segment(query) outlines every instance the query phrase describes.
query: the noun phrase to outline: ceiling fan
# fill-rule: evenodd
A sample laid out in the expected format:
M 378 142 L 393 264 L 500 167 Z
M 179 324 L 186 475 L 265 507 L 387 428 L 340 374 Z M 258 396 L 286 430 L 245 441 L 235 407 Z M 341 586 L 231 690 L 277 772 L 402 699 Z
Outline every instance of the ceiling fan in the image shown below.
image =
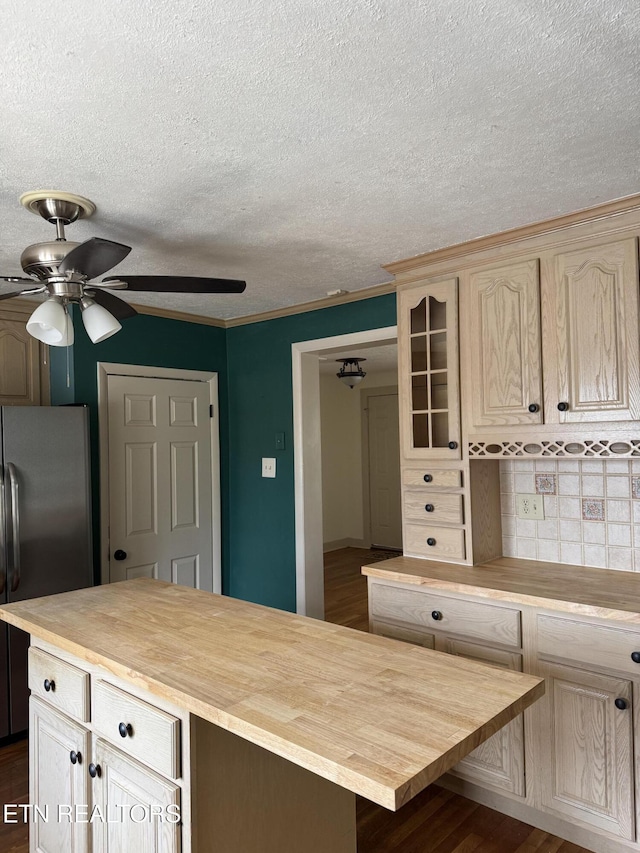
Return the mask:
M 0 294 L 0 300 L 34 294 L 47 294 L 47 299 L 38 306 L 27 322 L 27 331 L 34 337 L 52 346 L 70 346 L 73 342 L 73 327 L 68 310 L 69 303 L 79 305 L 86 331 L 93 343 L 99 343 L 122 329 L 120 321 L 136 315 L 137 311 L 126 301 L 109 292 L 115 290 L 191 293 L 242 293 L 246 287 L 245 281 L 182 276 L 112 276 L 97 282 L 91 280 L 103 274 L 122 261 L 131 252 L 131 247 L 95 236 L 81 243 L 66 240 L 65 227 L 79 219 L 91 217 L 96 209 L 92 201 L 77 195 L 58 191 L 45 190 L 24 193 L 19 200 L 25 208 L 56 226 L 56 240 L 29 245 L 21 254 L 21 266 L 29 278 L 0 275 L 0 281 L 35 284 L 39 286 Z

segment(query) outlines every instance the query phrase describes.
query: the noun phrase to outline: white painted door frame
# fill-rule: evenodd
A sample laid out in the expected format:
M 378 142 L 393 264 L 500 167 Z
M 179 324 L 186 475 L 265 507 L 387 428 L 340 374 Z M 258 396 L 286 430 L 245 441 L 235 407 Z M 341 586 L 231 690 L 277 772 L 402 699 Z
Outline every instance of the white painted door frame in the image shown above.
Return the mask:
M 296 609 L 299 614 L 324 620 L 324 578 L 322 522 L 322 488 L 320 419 L 319 356 L 350 347 L 355 347 L 397 340 L 397 325 L 338 336 L 292 343 L 292 370 L 294 433 L 295 531 L 296 563 Z
M 97 367 L 99 435 L 100 479 L 100 523 L 101 545 L 100 555 L 101 573 L 101 583 L 109 583 L 109 445 L 108 422 L 108 376 L 113 375 L 185 380 L 205 382 L 209 387 L 209 400 L 213 408 L 213 416 L 210 420 L 211 432 L 212 516 L 213 591 L 218 593 L 222 592 L 221 547 L 220 454 L 219 437 L 218 373 L 204 371 L 136 365 L 98 362 Z

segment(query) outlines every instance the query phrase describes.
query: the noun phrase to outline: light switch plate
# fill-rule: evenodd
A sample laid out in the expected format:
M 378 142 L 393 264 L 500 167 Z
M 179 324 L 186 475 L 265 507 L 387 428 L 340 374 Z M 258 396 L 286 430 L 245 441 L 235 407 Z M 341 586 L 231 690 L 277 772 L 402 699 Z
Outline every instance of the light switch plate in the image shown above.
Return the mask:
M 276 458 L 262 458 L 262 478 L 276 478 Z
M 543 496 L 536 494 L 516 494 L 516 503 L 517 517 L 523 519 L 540 520 L 544 520 L 544 515 Z

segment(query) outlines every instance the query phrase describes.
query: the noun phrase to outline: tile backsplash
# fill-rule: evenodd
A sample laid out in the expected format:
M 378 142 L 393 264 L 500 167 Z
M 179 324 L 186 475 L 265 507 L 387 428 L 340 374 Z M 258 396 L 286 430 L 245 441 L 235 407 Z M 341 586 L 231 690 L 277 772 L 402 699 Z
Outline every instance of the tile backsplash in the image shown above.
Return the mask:
M 557 460 L 504 460 L 500 464 L 503 553 L 508 556 L 571 564 L 578 564 L 630 571 L 640 571 L 640 460 Z M 516 515 L 515 494 L 538 494 L 543 496 L 544 520 L 519 519 Z

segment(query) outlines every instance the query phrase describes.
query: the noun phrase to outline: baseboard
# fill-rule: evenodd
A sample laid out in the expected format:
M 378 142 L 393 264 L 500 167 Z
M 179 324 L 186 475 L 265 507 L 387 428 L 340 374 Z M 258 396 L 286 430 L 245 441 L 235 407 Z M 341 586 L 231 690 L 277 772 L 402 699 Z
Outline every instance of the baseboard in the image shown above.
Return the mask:
M 323 553 L 325 553 L 348 547 L 361 548 L 367 549 L 370 547 L 370 543 L 365 542 L 363 539 L 346 538 L 338 540 L 331 541 L 323 544 Z

